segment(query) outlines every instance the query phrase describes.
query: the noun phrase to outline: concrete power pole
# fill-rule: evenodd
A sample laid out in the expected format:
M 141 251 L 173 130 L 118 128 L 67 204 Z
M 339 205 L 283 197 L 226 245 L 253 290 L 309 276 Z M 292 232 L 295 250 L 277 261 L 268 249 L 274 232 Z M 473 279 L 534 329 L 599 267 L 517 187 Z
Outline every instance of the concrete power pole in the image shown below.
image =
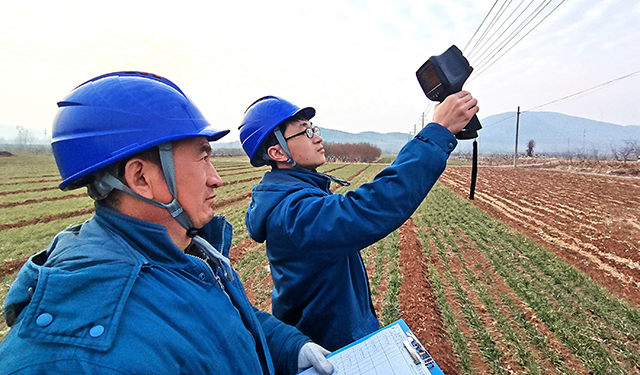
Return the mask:
M 514 168 L 517 168 L 517 162 L 518 142 L 519 124 L 520 108 L 518 105 L 517 115 L 516 128 L 515 144 L 514 161 Z

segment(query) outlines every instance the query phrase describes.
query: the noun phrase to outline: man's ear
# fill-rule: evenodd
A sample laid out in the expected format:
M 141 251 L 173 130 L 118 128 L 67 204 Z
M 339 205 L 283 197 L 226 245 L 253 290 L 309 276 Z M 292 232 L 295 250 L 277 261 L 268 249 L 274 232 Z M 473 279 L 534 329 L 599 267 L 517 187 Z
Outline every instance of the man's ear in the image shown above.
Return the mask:
M 127 184 L 133 191 L 146 198 L 150 199 L 154 199 L 154 185 L 158 183 L 158 173 L 161 173 L 160 168 L 152 162 L 150 161 L 138 158 L 133 158 L 126 163 L 124 171 L 124 178 Z
M 278 145 L 280 144 L 269 147 L 267 150 L 267 155 L 273 160 L 277 162 L 286 162 L 290 159 L 284 151 L 281 145 Z

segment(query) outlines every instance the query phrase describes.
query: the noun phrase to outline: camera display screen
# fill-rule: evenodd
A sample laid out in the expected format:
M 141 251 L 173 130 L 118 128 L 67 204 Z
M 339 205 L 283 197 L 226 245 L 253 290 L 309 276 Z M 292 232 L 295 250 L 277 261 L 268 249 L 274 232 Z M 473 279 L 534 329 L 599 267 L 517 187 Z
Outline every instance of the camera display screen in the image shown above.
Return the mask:
M 436 87 L 441 84 L 440 80 L 434 66 L 431 62 L 426 62 L 428 63 L 424 64 L 418 72 L 418 77 L 419 81 L 424 87 L 427 91 L 431 91 Z
M 419 82 L 426 96 L 431 100 L 438 101 L 443 101 L 447 94 L 445 85 L 443 83 L 436 67 L 432 61 L 428 60 L 416 73 Z

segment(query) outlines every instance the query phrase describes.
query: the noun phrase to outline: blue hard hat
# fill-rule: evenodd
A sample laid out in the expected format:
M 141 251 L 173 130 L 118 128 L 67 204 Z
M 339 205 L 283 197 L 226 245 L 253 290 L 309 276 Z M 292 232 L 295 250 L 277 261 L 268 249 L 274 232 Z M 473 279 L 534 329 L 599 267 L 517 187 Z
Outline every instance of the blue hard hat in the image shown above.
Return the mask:
M 210 141 L 216 141 L 230 131 L 212 128 L 191 100 L 173 83 L 167 79 L 153 74 L 140 72 L 114 72 L 94 78 L 78 86 L 63 100 L 58 103 L 59 109 L 53 123 L 52 132 L 52 150 L 63 181 L 59 186 L 63 191 L 87 185 L 87 176 L 113 163 L 155 146 L 168 142 L 182 139 L 204 136 Z
M 240 132 L 240 139 L 243 148 L 249 157 L 252 165 L 258 167 L 267 164 L 267 162 L 258 151 L 266 138 L 277 126 L 289 118 L 301 113 L 308 120 L 315 116 L 315 109 L 311 107 L 301 108 L 288 101 L 276 96 L 266 96 L 255 101 L 246 111 L 242 123 L 239 128 Z

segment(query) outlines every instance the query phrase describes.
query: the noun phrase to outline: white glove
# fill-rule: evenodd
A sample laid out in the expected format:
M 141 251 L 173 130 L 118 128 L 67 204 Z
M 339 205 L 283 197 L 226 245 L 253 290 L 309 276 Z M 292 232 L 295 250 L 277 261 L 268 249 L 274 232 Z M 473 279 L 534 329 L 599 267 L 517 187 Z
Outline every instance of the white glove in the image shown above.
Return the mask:
M 301 371 L 310 367 L 313 367 L 320 375 L 329 375 L 333 373 L 334 369 L 332 364 L 325 358 L 330 352 L 324 348 L 312 342 L 305 343 L 299 352 L 298 361 L 298 371 Z

